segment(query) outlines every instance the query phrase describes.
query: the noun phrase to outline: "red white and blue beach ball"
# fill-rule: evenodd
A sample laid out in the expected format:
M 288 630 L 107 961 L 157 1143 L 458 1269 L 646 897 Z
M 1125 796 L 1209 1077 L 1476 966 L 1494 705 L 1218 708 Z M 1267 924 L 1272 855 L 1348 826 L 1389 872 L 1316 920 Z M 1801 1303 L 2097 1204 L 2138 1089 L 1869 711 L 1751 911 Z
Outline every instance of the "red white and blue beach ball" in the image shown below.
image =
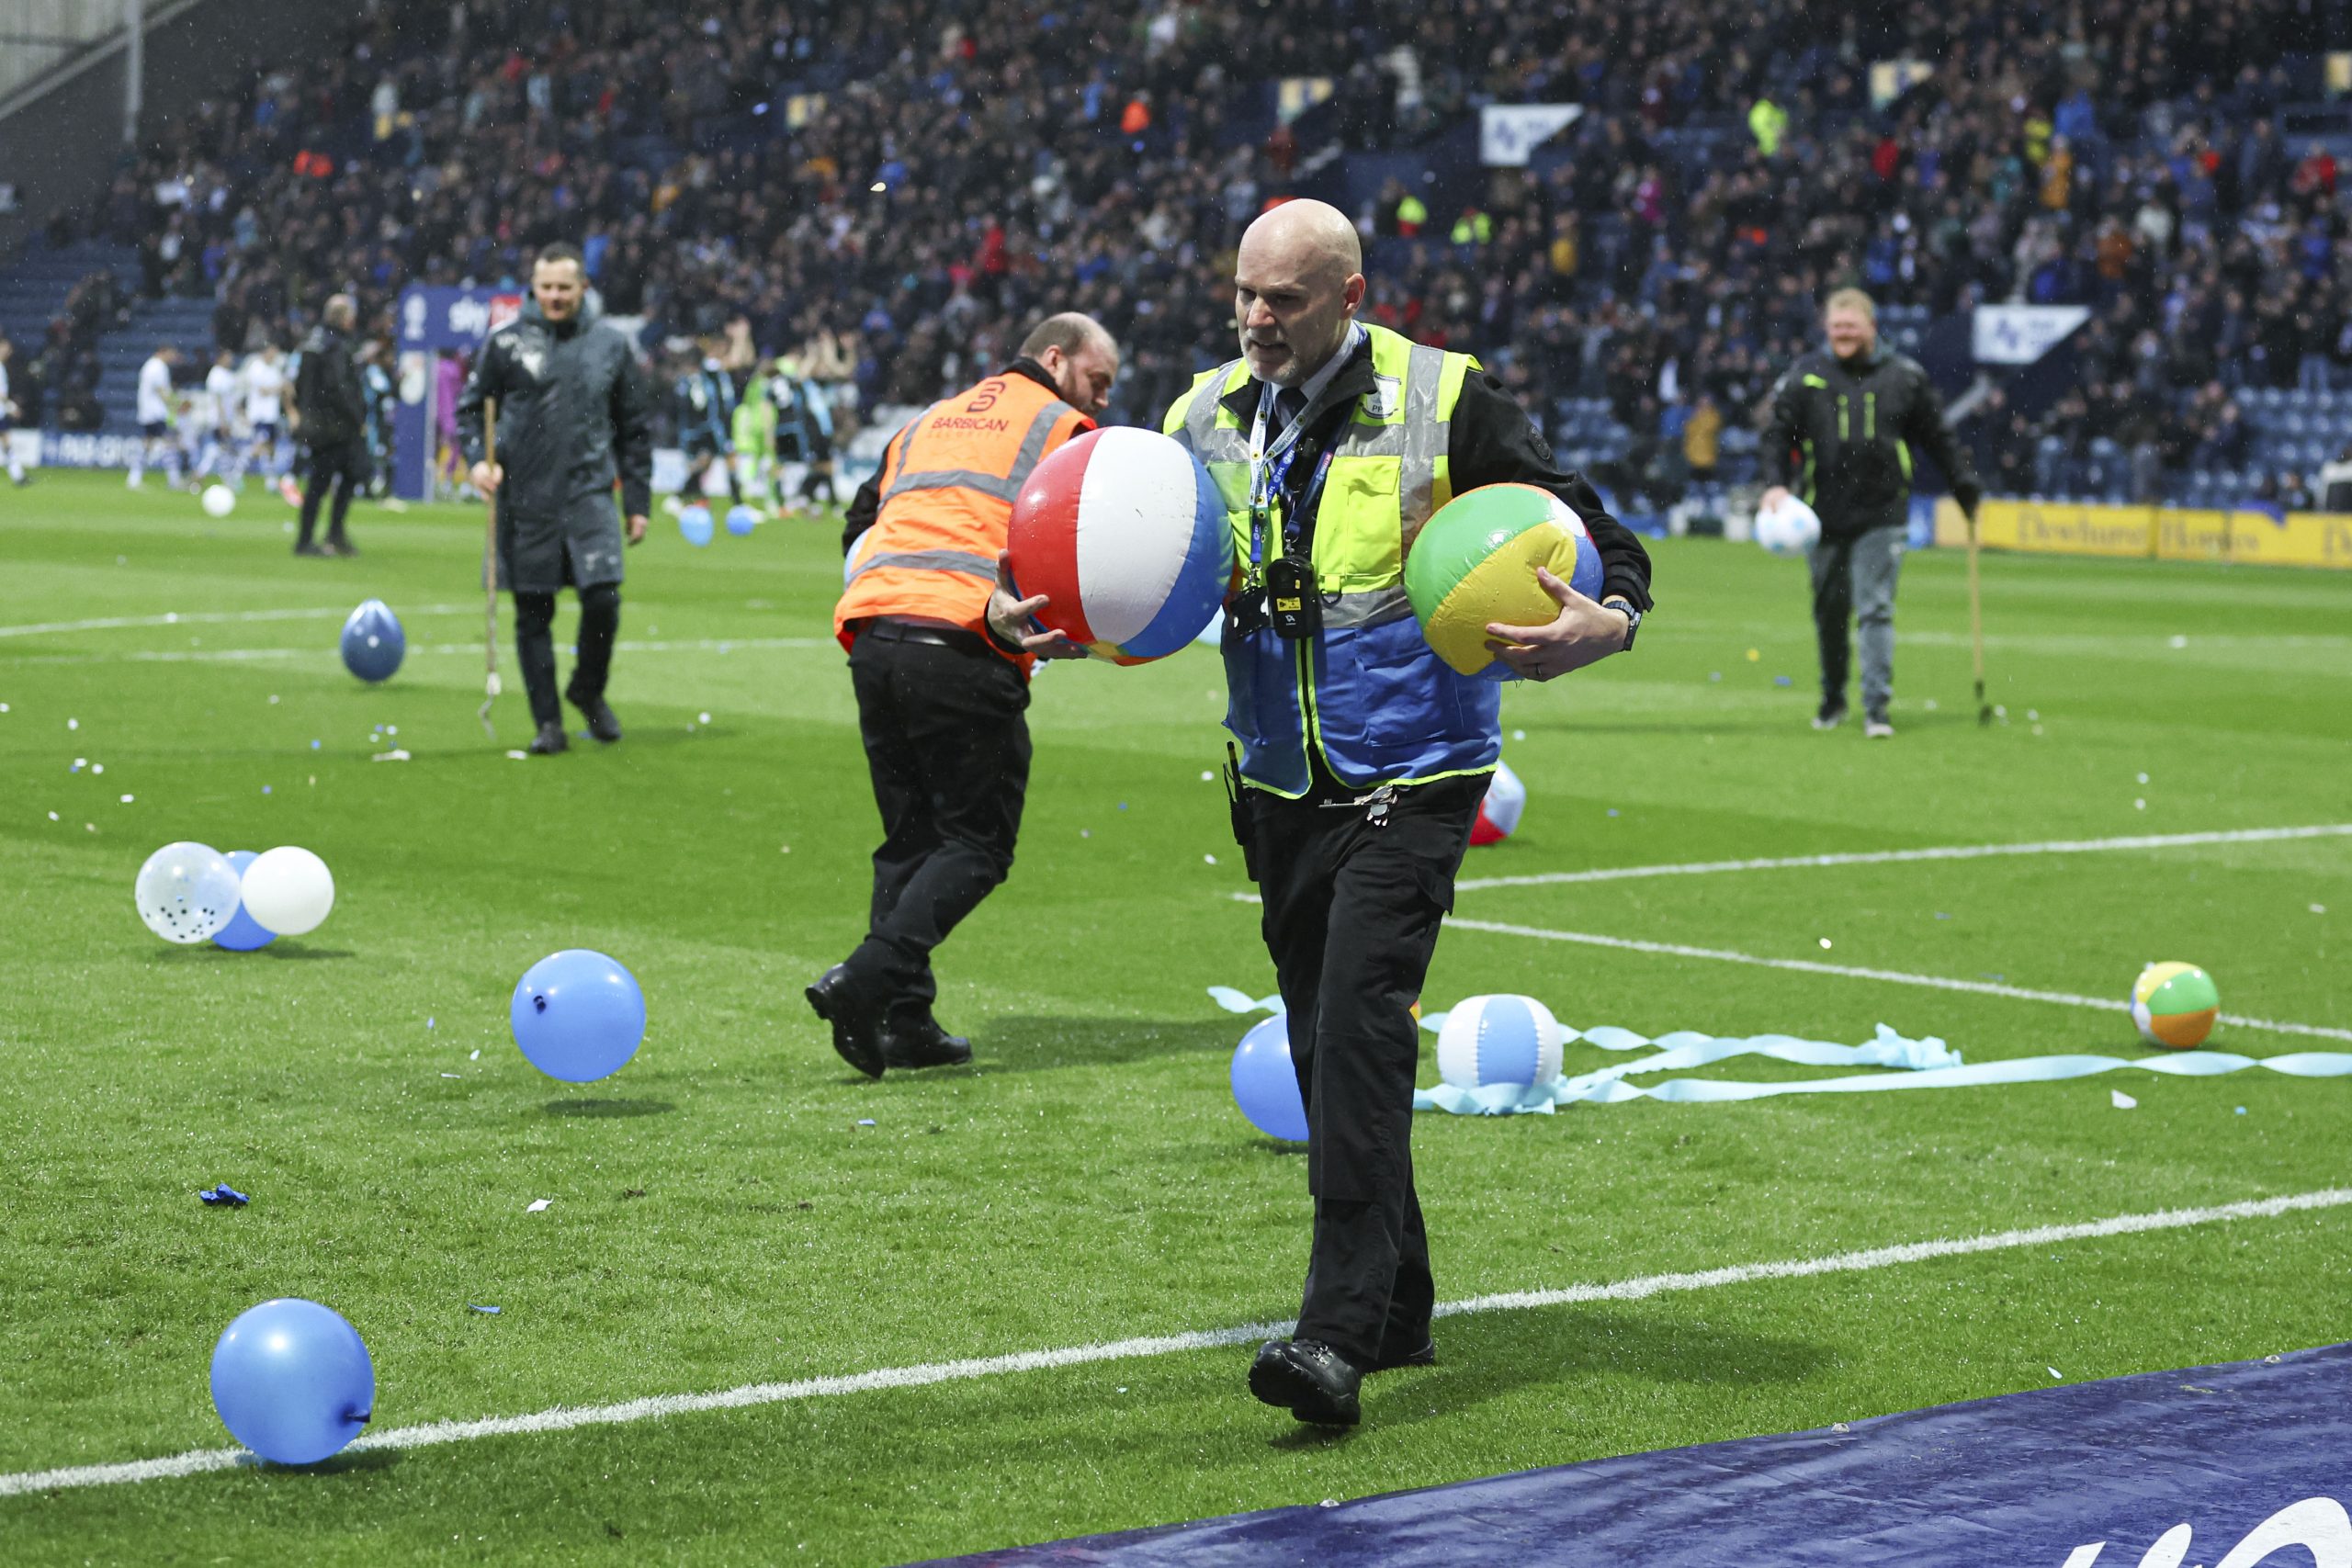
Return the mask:
M 1097 658 L 1129 665 L 1166 657 L 1188 646 L 1224 601 L 1232 577 L 1232 549 L 1223 498 L 1204 467 L 1177 440 L 1153 431 L 1113 426 L 1082 434 L 1038 464 L 1014 501 L 1009 540 L 1012 577 L 1023 598 L 1043 593 L 1051 601 L 1036 616 L 1042 626 L 1060 630 Z

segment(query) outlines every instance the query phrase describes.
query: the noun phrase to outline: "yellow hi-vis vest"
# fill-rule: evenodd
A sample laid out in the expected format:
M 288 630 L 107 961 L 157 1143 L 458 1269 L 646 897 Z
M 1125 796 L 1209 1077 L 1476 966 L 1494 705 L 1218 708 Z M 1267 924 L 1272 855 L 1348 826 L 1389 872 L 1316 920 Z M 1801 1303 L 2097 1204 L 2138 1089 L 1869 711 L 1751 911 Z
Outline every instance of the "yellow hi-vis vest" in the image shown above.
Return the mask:
M 1453 496 L 1448 458 L 1451 418 L 1475 358 L 1419 344 L 1387 329 L 1366 324 L 1374 387 L 1359 398 L 1335 446 L 1315 522 L 1311 555 L 1323 604 L 1319 635 L 1292 643 L 1267 630 L 1222 638 L 1230 694 L 1226 725 L 1242 743 L 1244 778 L 1253 786 L 1295 799 L 1313 789 L 1310 746 L 1339 783 L 1363 789 L 1490 770 L 1499 756 L 1499 686 L 1456 674 L 1439 659 L 1420 633 L 1403 588 L 1403 563 L 1421 525 Z M 1239 413 L 1224 400 L 1252 383 L 1245 360 L 1202 374 L 1168 412 L 1162 429 L 1185 443 L 1206 466 L 1225 499 L 1238 562 L 1250 570 L 1250 442 L 1255 407 Z M 1262 553 L 1280 553 L 1279 530 L 1270 528 Z

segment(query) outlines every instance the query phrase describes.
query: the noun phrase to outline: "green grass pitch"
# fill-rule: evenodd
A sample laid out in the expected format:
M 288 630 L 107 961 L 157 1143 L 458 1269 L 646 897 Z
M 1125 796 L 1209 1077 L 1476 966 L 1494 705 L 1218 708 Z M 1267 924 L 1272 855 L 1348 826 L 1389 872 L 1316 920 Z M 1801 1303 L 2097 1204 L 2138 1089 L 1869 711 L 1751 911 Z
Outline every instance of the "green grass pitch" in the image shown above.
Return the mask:
M 695 551 L 664 522 L 632 557 L 613 700 L 628 740 L 526 763 L 519 694 L 481 736 L 478 511 L 359 509 L 356 561 L 292 558 L 284 504 L 256 488 L 217 524 L 188 497 L 57 473 L 0 497 L 0 1473 L 225 1447 L 206 1388 L 210 1346 L 238 1311 L 274 1294 L 318 1298 L 354 1321 L 376 1359 L 379 1429 L 1230 1326 L 1294 1312 L 1307 1233 L 1302 1161 L 1240 1122 L 1224 1081 L 1243 1023 L 1205 1001 L 1208 984 L 1272 989 L 1216 784 L 1223 681 L 1208 649 L 1138 669 L 1054 668 L 1035 687 L 1035 775 L 1014 875 L 942 953 L 942 1020 L 975 1037 L 974 1066 L 865 1083 L 842 1067 L 798 992 L 859 937 L 875 818 L 829 608 L 840 581 L 835 523 L 784 522 Z M 2259 1355 L 2346 1337 L 2352 1214 L 2342 1209 L 1587 1306 L 1469 1314 L 1439 1325 L 1440 1365 L 1374 1380 L 1359 1432 L 1317 1437 L 1247 1397 L 1245 1348 L 1225 1348 L 588 1428 L 0 1499 L 0 1556 L 11 1562 L 879 1563 L 1832 1422 L 2068 1381 Z M 1984 595 L 1997 727 L 1973 723 L 1962 560 L 1926 552 L 1905 563 L 1894 741 L 1809 731 L 1813 660 L 1801 568 L 1744 547 L 1692 540 L 1656 547 L 1658 604 L 1634 656 L 1506 700 L 1507 754 L 1532 791 L 1520 835 L 1472 855 L 1464 875 L 2352 821 L 2352 576 L 1988 557 Z M 2352 1083 L 2132 1073 L 2055 1085 L 1419 1122 L 1416 1158 L 1444 1300 L 2352 1186 Z M 2352 840 L 2334 839 L 1465 890 L 1462 917 L 2113 998 L 2155 958 L 2204 964 L 2232 1012 L 2343 1028 Z M 1878 1021 L 1990 1057 L 2141 1049 L 2120 1013 L 1456 930 L 1440 944 L 1427 999 L 1520 989 L 1575 1023 L 1860 1041 Z M 229 849 L 307 844 L 333 866 L 339 899 L 319 932 L 254 955 L 165 946 L 139 925 L 130 884 L 149 851 L 183 837 Z M 610 952 L 642 981 L 651 1021 L 639 1057 L 609 1083 L 572 1088 L 539 1077 L 508 1039 L 506 998 L 528 964 L 568 945 Z M 362 688 L 334 653 L 341 614 L 374 595 L 402 614 L 411 649 L 390 684 Z M 2213 1043 L 2256 1055 L 2340 1044 L 2226 1027 Z M 207 1211 L 193 1193 L 220 1180 L 253 1194 L 243 1212 Z

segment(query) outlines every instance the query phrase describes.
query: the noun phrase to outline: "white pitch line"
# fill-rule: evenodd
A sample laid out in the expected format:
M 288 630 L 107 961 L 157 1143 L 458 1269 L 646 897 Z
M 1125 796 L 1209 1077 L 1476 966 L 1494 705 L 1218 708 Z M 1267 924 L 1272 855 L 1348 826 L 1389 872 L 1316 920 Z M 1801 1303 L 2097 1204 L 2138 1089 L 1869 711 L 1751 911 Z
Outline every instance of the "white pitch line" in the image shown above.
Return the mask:
M 1693 958 L 1804 973 L 1861 979 L 2129 1013 L 2130 1002 L 2121 999 L 2027 988 L 1996 983 L 1833 964 L 1805 959 L 1775 958 L 1728 950 L 1448 917 L 1446 927 L 1677 957 Z M 2352 1030 L 2222 1013 L 2217 1021 L 2237 1027 L 2352 1042 Z
M 608 1404 L 552 1408 L 524 1416 L 417 1425 L 362 1436 L 346 1451 L 413 1449 L 487 1438 L 530 1435 L 888 1389 L 917 1387 L 987 1377 L 1220 1348 L 1289 1334 L 1294 1323 L 1262 1323 L 1220 1329 L 871 1371 L 864 1373 L 749 1385 L 702 1394 L 657 1395 Z M 1914 1262 L 2342 1207 L 2352 1203 L 2352 1189 L 2332 1189 L 2200 1208 L 2180 1209 L 1859 1250 L 1827 1256 L 1639 1277 L 1608 1283 L 1488 1295 L 1437 1304 L 1433 1314 L 1442 1317 L 1608 1301 L 1627 1301 L 1764 1280 L 1867 1271 Z M 242 1449 L 214 1449 L 149 1460 L 0 1475 L 0 1497 L 185 1476 L 256 1462 Z
M 348 618 L 350 606 L 311 609 L 283 609 L 212 613 L 167 613 L 160 615 L 108 617 L 62 622 L 0 626 L 0 638 L 94 630 L 191 625 Z M 479 605 L 437 604 L 408 609 L 405 614 L 411 615 L 469 614 L 478 609 Z
M 6 658 L 5 662 L 13 666 L 151 662 L 252 661 L 313 659 L 331 665 L 338 660 L 334 649 L 286 648 L 168 650 L 141 650 L 120 653 L 38 655 Z M 640 652 L 693 651 L 730 651 L 740 649 L 804 649 L 839 647 L 834 638 L 808 637 L 643 640 L 621 640 L 616 644 L 616 651 Z M 479 655 L 483 650 L 481 642 L 431 645 L 410 644 L 405 653 L 419 656 Z
M 1458 891 L 1776 870 L 2179 848 L 2207 845 L 2262 842 L 2352 836 L 2352 823 L 2331 824 L 2079 840 L 1934 847 L 1775 858 L 1685 863 L 1465 879 L 1455 884 Z

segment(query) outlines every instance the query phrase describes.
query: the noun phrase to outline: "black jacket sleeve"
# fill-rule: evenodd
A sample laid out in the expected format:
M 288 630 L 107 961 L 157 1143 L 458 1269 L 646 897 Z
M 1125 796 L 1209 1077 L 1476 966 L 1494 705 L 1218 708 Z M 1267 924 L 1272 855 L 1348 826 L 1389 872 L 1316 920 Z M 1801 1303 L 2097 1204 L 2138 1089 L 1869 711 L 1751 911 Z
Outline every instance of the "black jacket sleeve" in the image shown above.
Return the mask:
M 610 415 L 613 424 L 613 447 L 621 488 L 623 513 L 631 518 L 650 513 L 653 437 L 650 412 L 650 390 L 647 376 L 633 354 L 624 353 L 612 389 Z
M 1983 491 L 1967 449 L 1956 439 L 1945 417 L 1942 400 L 1930 378 L 1921 371 L 1914 396 L 1910 399 L 1902 435 L 1908 444 L 1930 456 L 1945 477 L 1954 498 L 1967 513 L 1973 516 Z
M 1558 496 L 1583 519 L 1599 552 L 1604 570 L 1602 598 L 1622 595 L 1645 612 L 1651 607 L 1649 558 L 1638 536 L 1609 514 L 1600 495 L 1581 475 L 1560 470 L 1550 445 L 1521 406 L 1492 375 L 1480 371 L 1467 376 L 1452 420 L 1449 451 L 1452 487 L 1456 494 L 1487 484 L 1512 482 L 1534 485 Z
M 885 447 L 881 461 L 875 472 L 857 491 L 846 510 L 842 543 L 844 557 L 854 547 L 856 540 L 876 521 L 881 502 L 882 475 L 889 469 L 891 451 L 905 434 L 903 429 L 892 436 Z
M 1767 489 L 1793 487 L 1792 456 L 1802 438 L 1804 426 L 1799 401 L 1802 395 L 1802 364 L 1790 369 L 1774 386 L 1770 395 L 1770 410 L 1758 453 L 1758 478 Z
M 503 388 L 500 372 L 503 362 L 498 336 L 486 338 L 476 354 L 455 412 L 455 425 L 468 467 L 484 460 L 486 450 L 484 427 L 485 400 L 502 395 Z

